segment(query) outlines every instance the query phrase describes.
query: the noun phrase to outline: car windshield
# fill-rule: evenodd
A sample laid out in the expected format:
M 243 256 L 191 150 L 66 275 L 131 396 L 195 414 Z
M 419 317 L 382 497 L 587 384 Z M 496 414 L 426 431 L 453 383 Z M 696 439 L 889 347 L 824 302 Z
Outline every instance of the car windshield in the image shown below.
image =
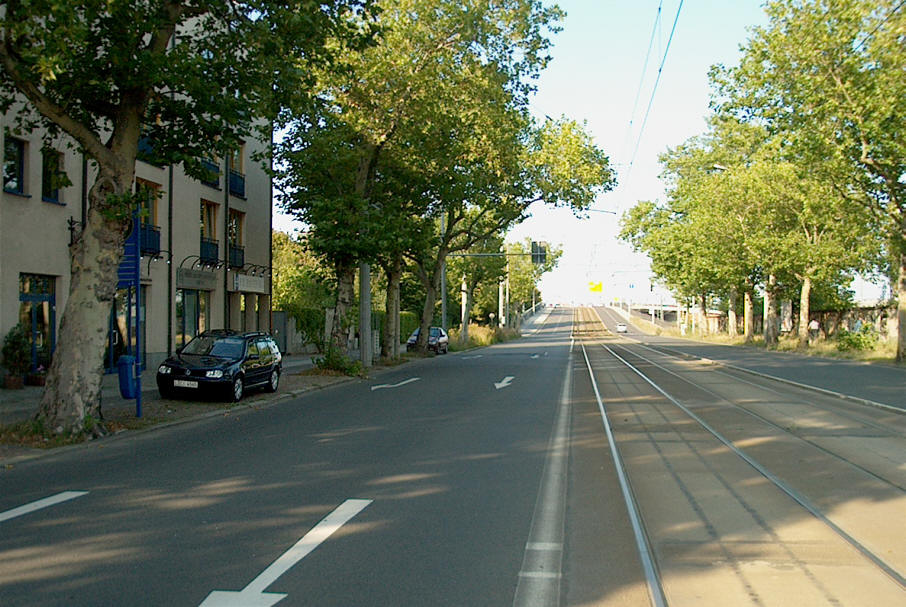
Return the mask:
M 431 327 L 430 330 L 430 337 L 438 337 L 440 334 L 440 329 L 437 327 Z
M 205 336 L 199 336 L 190 341 L 182 351 L 183 354 L 212 356 L 222 358 L 240 358 L 243 352 L 243 340 L 239 338 L 220 338 Z

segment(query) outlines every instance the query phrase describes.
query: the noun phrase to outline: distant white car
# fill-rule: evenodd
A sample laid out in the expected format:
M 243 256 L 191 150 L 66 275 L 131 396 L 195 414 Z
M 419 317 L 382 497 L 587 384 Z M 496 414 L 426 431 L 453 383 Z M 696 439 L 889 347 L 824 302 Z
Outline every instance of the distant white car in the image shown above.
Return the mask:
M 623 323 L 617 323 L 616 328 L 616 332 L 619 333 L 627 333 L 628 329 L 627 324 Z

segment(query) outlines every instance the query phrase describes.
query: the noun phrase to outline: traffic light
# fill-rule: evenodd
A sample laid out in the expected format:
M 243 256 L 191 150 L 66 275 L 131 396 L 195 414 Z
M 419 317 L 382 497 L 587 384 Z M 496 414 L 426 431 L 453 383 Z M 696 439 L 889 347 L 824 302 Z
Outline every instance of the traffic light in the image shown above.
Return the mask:
M 537 264 L 542 264 L 546 262 L 546 247 L 545 243 L 541 243 L 532 241 L 531 246 L 531 251 L 532 263 Z

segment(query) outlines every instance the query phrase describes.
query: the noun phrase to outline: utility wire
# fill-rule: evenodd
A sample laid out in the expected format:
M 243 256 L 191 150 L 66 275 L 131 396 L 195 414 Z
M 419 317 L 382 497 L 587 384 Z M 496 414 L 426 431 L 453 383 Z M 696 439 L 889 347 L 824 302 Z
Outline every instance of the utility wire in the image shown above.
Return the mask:
M 862 48 L 865 43 L 892 17 L 906 4 L 906 0 L 903 0 L 889 12 L 887 16 L 870 32 L 865 36 L 859 44 L 854 47 L 853 52 L 857 51 Z
M 623 146 L 623 153 L 619 156 L 623 158 L 628 143 L 632 134 L 632 130 L 639 101 L 650 56 L 661 19 L 663 0 L 661 0 L 658 5 L 656 17 L 653 25 L 650 39 L 640 77 L 640 80 L 632 109 L 629 124 Z
M 665 48 L 663 57 L 658 70 L 655 82 L 644 117 L 636 144 L 629 165 L 628 172 L 631 172 L 633 164 L 641 142 L 644 131 L 650 112 L 662 72 L 676 28 L 683 4 L 683 0 L 681 0 L 677 10 L 670 34 Z

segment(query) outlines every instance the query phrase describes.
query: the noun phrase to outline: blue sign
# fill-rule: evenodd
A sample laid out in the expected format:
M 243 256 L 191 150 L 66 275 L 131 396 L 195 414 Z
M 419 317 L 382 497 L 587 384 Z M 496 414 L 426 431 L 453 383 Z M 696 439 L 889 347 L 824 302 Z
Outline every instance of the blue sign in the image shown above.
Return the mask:
M 118 269 L 118 289 L 123 289 L 131 287 L 138 288 L 140 277 L 140 266 L 141 256 L 139 243 L 140 229 L 140 224 L 137 211 L 133 218 L 133 225 L 132 230 L 126 240 L 124 246 L 124 255 Z

